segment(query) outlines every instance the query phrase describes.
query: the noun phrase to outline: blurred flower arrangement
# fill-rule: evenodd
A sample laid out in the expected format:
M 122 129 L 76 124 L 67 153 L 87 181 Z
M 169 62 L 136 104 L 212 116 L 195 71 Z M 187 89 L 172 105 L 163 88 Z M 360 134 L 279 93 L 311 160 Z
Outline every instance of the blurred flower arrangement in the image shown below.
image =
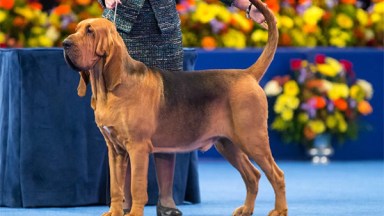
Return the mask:
M 317 46 L 333 46 L 337 47 L 356 46 L 383 46 L 384 40 L 384 0 L 373 0 L 372 6 L 366 10 L 358 7 L 356 0 L 301 0 L 297 1 L 293 0 L 265 0 L 266 4 L 275 12 L 280 33 L 279 46 L 297 46 L 301 47 L 306 46 L 312 47 Z M 228 8 L 217 0 L 181 0 L 177 7 L 181 17 L 184 46 L 201 47 L 208 49 L 219 47 L 241 48 L 259 46 L 265 46 L 267 39 L 267 32 L 258 25 L 245 18 L 244 12 L 239 12 L 236 8 L 232 7 Z
M 358 7 L 356 0 L 265 0 L 268 6 L 275 12 L 280 33 L 279 46 L 333 46 L 337 47 L 356 46 L 384 46 L 384 0 L 373 0 L 372 4 L 366 11 Z M 44 47 L 59 46 L 63 38 L 74 31 L 77 22 L 85 18 L 101 16 L 102 10 L 97 1 L 87 0 L 56 0 L 59 5 L 50 11 L 43 11 L 41 3 L 37 0 L 0 0 L 0 47 Z M 244 12 L 238 10 L 234 7 L 227 7 L 218 0 L 179 0 L 177 7 L 182 22 L 183 42 L 186 47 L 202 47 L 206 49 L 213 49 L 219 47 L 239 48 L 265 46 L 268 37 L 267 32 L 258 25 L 246 18 Z
M 102 10 L 97 1 L 85 0 L 58 0 L 58 6 L 48 12 L 42 11 L 43 5 L 36 0 L 0 0 L 0 47 L 45 47 L 60 46 L 63 39 L 69 34 L 73 32 L 78 21 L 86 18 L 100 16 L 102 12 Z
M 291 61 L 291 68 L 294 75 L 278 76 L 271 80 L 265 85 L 264 89 L 268 97 L 274 98 L 273 110 L 275 115 L 271 128 L 281 133 L 284 141 L 289 142 L 301 143 L 311 147 L 316 136 L 323 134 L 328 133 L 334 137 L 338 137 L 341 143 L 347 138 L 356 138 L 359 129 L 359 117 L 367 115 L 372 112 L 372 107 L 368 101 L 372 98 L 373 93 L 373 89 L 370 83 L 361 79 L 357 79 L 352 68 L 352 63 L 346 60 L 338 60 L 318 54 L 315 58 L 315 62 L 311 63 L 305 60 L 299 59 L 295 59 Z

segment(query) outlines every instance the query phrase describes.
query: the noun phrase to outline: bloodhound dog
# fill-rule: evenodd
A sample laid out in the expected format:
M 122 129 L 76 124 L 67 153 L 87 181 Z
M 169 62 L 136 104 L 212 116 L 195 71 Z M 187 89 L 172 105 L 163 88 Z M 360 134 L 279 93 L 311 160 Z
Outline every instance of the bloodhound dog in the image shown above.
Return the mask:
M 284 216 L 288 215 L 284 175 L 275 162 L 270 149 L 267 127 L 268 110 L 266 95 L 258 83 L 272 61 L 277 47 L 278 32 L 274 15 L 260 0 L 250 0 L 262 12 L 268 25 L 269 40 L 259 59 L 247 69 L 212 70 L 189 73 L 176 73 L 148 67 L 144 64 L 131 58 L 122 39 L 119 35 L 113 23 L 104 18 L 88 19 L 79 23 L 75 32 L 63 41 L 65 59 L 70 66 L 81 73 L 78 88 L 78 96 L 85 96 L 86 86 L 90 82 L 92 91 L 91 106 L 94 110 L 95 120 L 107 144 L 110 170 L 111 198 L 110 210 L 104 216 L 123 216 L 124 185 L 127 167 L 130 166 L 131 185 L 125 185 L 131 187 L 132 207 L 129 216 L 142 216 L 147 199 L 147 175 L 149 154 L 159 152 L 186 152 L 198 149 L 205 151 L 213 145 L 240 173 L 246 186 L 246 195 L 244 204 L 233 211 L 234 216 L 247 216 L 253 213 L 261 174 L 249 160 L 254 160 L 265 173 L 275 192 L 275 205 L 269 216 Z

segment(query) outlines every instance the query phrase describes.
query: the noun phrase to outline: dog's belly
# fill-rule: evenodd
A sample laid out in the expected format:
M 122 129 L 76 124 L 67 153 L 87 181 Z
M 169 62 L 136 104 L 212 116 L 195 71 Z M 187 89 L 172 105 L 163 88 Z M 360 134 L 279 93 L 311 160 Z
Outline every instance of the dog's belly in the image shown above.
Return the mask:
M 203 152 L 209 150 L 215 143 L 218 139 L 219 138 L 214 137 L 212 138 L 211 138 L 199 140 L 192 142 L 187 142 L 183 143 L 183 142 L 172 145 L 171 141 L 166 143 L 163 145 L 159 144 L 155 141 L 153 141 L 153 152 L 156 153 L 162 153 L 169 152 L 167 153 L 176 152 L 178 153 L 183 152 L 189 152 L 197 149 L 203 151 Z

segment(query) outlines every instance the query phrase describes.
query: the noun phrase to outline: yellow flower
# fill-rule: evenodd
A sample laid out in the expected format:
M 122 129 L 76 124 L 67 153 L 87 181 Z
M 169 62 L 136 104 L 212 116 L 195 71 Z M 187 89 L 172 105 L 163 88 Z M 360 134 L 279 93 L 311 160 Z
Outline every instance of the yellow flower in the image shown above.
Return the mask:
M 283 112 L 285 108 L 285 104 L 284 104 L 280 102 L 280 103 L 278 102 L 280 97 L 279 96 L 274 106 L 274 111 L 279 114 L 280 113 L 282 113 Z
M 309 117 L 307 113 L 303 112 L 301 113 L 299 113 L 298 117 L 297 117 L 299 122 L 304 123 L 308 121 L 309 119 Z
M 354 24 L 352 19 L 347 15 L 343 13 L 341 13 L 337 15 L 336 20 L 338 25 L 342 28 L 347 29 L 351 29 L 353 27 L 353 23 Z
M 330 28 L 329 30 L 329 34 L 332 36 L 337 36 L 341 34 L 341 30 L 338 28 Z
M 295 96 L 299 93 L 299 89 L 300 90 L 298 85 L 296 81 L 292 80 L 289 80 L 291 81 L 286 82 L 283 87 L 284 89 L 284 94 L 291 96 Z
M 351 40 L 351 33 L 348 31 L 342 31 L 341 29 L 337 28 L 333 28 L 329 29 L 330 38 L 329 43 L 330 41 L 330 45 L 338 47 L 344 47 L 348 44 L 346 43 Z
M 53 45 L 53 41 L 48 38 L 48 37 L 44 35 L 40 35 L 38 38 L 39 45 L 43 47 L 52 47 Z
M 339 73 L 343 70 L 343 66 L 335 59 L 334 58 L 326 57 L 326 60 L 325 58 L 326 63 L 330 65 L 333 69 L 335 71 L 338 73 Z
M 4 11 L 0 10 L 0 23 L 1 23 L 5 20 L 7 15 Z
M 283 131 L 287 128 L 287 125 L 285 121 L 280 117 L 276 117 L 273 123 L 272 124 L 272 128 L 276 130 Z
M 15 11 L 15 13 L 20 15 L 24 17 L 28 20 L 32 20 L 34 17 L 34 13 L 31 8 L 26 7 L 20 8 L 22 7 L 16 7 L 14 11 Z
M 373 88 L 371 84 L 367 81 L 362 79 L 358 79 L 356 83 L 359 86 L 364 90 L 365 94 L 367 99 L 371 99 L 373 95 Z
M 215 10 L 216 8 L 211 6 L 203 1 L 202 1 L 197 4 L 197 5 L 195 13 L 193 15 L 193 19 L 201 22 L 202 23 L 208 23 L 213 19 L 215 18 L 217 10 Z
M 255 30 L 251 35 L 251 40 L 255 42 L 256 43 L 260 42 L 265 43 L 267 42 L 268 38 L 268 33 L 266 31 L 258 29 L 259 30 Z
M 334 46 L 339 47 L 341 48 L 346 46 L 346 41 L 342 39 L 339 37 L 332 37 L 329 42 L 330 42 L 330 45 Z
M 240 29 L 246 32 L 249 32 L 251 30 L 252 26 L 251 22 L 245 17 L 242 15 L 238 13 L 236 13 L 232 15 L 232 19 L 236 25 L 237 25 L 241 28 Z
M 294 22 L 290 17 L 286 16 L 282 15 L 284 16 L 281 16 L 278 23 L 280 23 L 280 25 L 281 27 L 290 29 L 294 26 Z
M 274 107 L 274 111 L 277 113 L 282 114 L 286 111 L 291 111 L 296 110 L 299 106 L 300 102 L 298 98 L 297 97 L 285 94 L 281 94 L 283 95 L 278 96 L 275 103 Z M 287 115 L 289 114 L 284 114 Z
M 293 111 L 288 109 L 285 109 L 281 114 L 281 118 L 286 121 L 291 121 L 293 117 Z
M 324 13 L 324 10 L 319 7 L 315 6 L 311 6 L 304 12 L 303 17 L 305 23 L 313 25 L 316 25 L 319 20 L 320 20 Z
M 384 1 L 380 1 L 382 2 L 379 2 L 375 4 L 374 3 L 373 12 L 379 14 L 384 14 Z
M 39 25 L 45 25 L 48 21 L 48 15 L 49 14 L 45 13 L 38 12 L 37 19 Z
M 304 46 L 306 42 L 306 38 L 304 34 L 300 31 L 296 29 L 293 29 L 291 33 L 294 40 L 298 47 L 299 46 Z
M 339 121 L 338 128 L 340 132 L 346 132 L 348 127 L 347 123 L 344 121 Z
M 286 107 L 285 107 L 289 99 L 288 97 L 287 99 L 287 96 L 283 94 L 283 95 L 278 96 L 275 103 L 274 107 L 274 111 L 277 113 L 279 113 L 283 112 Z
M 308 122 L 308 125 L 309 127 L 314 133 L 319 134 L 323 133 L 324 132 L 326 128 L 324 123 L 322 122 L 324 121 L 318 120 L 312 120 Z
M 347 85 L 342 83 L 334 83 L 333 82 L 332 87 L 328 92 L 328 96 L 331 100 L 335 100 L 341 98 L 347 98 L 349 95 L 349 89 Z
M 235 48 L 241 49 L 246 47 L 246 38 L 244 34 L 236 30 L 232 29 L 230 29 L 227 33 L 222 36 L 223 42 L 226 47 Z
M 328 116 L 327 116 L 326 120 L 326 124 L 328 128 L 333 129 L 337 126 L 337 119 L 334 117 L 336 116 L 330 115 Z
M 43 28 L 39 26 L 35 26 L 31 28 L 31 33 L 36 34 L 34 35 L 39 35 L 43 33 L 44 32 L 44 28 Z
M 341 72 L 343 68 L 341 64 L 335 59 L 328 57 L 325 60 L 325 64 L 319 64 L 317 65 L 317 69 L 320 73 L 325 75 L 328 76 L 333 77 L 340 73 Z
M 4 33 L 0 31 L 0 43 L 4 43 L 6 39 L 5 36 L 5 34 Z
M 333 77 L 337 75 L 338 73 L 339 72 L 335 70 L 331 65 L 327 64 L 317 64 L 317 70 L 318 72 L 327 76 Z
M 227 8 L 223 6 L 221 6 L 216 9 L 218 10 L 217 15 L 218 19 L 224 22 L 224 23 L 228 23 L 229 22 L 231 18 L 231 14 Z
M 356 17 L 360 24 L 364 26 L 366 26 L 368 22 L 368 15 L 366 11 L 360 8 L 357 9 Z
M 51 13 L 48 19 L 50 24 L 56 26 L 58 28 L 60 28 L 61 22 L 60 23 L 60 18 L 57 14 L 53 13 Z
M 39 42 L 37 38 L 33 37 L 32 37 L 28 39 L 27 43 L 29 47 L 38 47 L 39 46 Z
M 289 103 L 288 102 L 287 107 L 294 110 L 298 108 L 300 103 L 300 100 L 296 97 L 292 96 L 291 98 L 290 96 Z
M 357 85 L 353 85 L 350 89 L 350 97 L 357 101 L 360 101 L 364 99 L 365 95 L 364 91 L 361 87 Z

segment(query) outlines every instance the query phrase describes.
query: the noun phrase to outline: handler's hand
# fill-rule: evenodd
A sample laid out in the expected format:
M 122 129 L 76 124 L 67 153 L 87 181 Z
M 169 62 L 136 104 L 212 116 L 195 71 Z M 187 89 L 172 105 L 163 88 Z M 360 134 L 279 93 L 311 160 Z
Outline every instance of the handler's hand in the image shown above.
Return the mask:
M 252 6 L 249 14 L 251 19 L 256 22 L 260 24 L 263 28 L 267 29 L 268 27 L 266 23 L 265 24 L 265 19 L 262 13 L 253 5 Z M 246 11 L 248 8 L 250 4 L 249 0 L 235 0 L 233 3 L 233 5 L 241 10 Z M 264 5 L 266 5 L 265 2 Z
M 121 0 L 105 0 L 105 2 L 106 8 L 111 9 L 115 8 L 116 4 L 121 4 Z

